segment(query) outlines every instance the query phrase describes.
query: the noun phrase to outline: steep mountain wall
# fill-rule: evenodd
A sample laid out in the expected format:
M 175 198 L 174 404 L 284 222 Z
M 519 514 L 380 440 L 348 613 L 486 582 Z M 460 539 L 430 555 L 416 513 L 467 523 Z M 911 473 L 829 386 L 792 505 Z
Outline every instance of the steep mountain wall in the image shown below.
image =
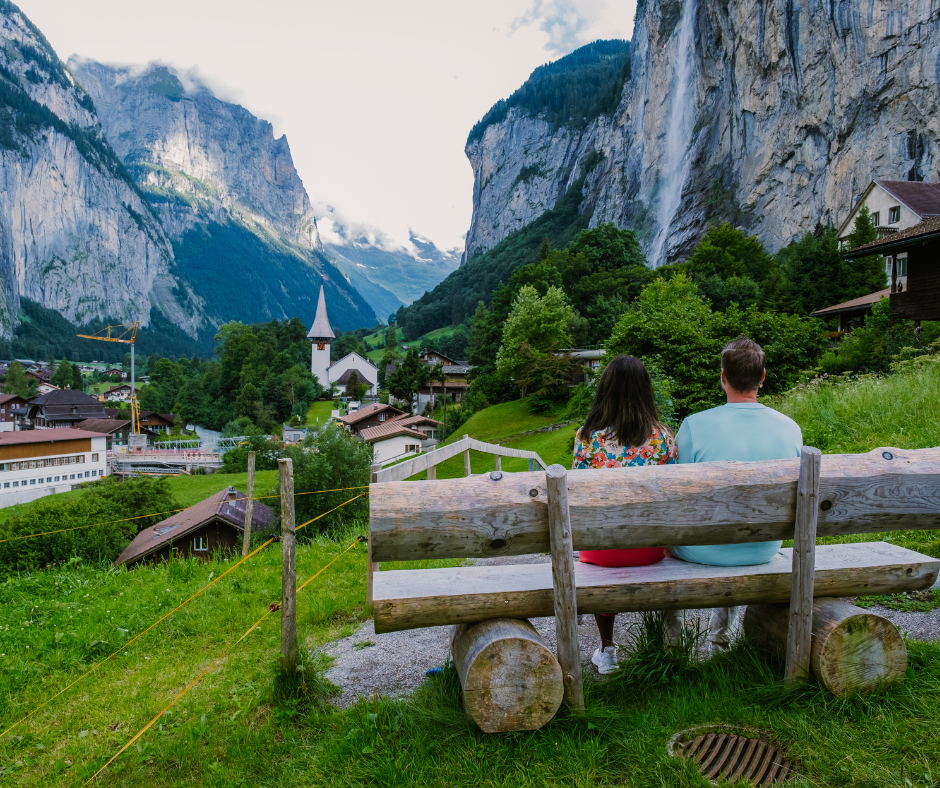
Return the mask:
M 321 280 L 324 285 L 331 318 L 342 329 L 375 325 L 376 315 L 345 275 L 328 259 L 320 239 L 310 199 L 295 168 L 286 136 L 275 138 L 272 125 L 241 107 L 221 100 L 208 88 L 186 73 L 156 63 L 141 67 L 107 65 L 74 56 L 68 66 L 95 102 L 106 137 L 136 181 L 172 239 L 179 275 L 204 298 L 207 320 L 214 326 L 228 320 L 258 321 L 296 317 L 312 321 Z
M 711 0 L 640 0 L 631 49 L 631 74 L 614 113 L 601 116 L 576 133 L 515 110 L 466 146 L 475 176 L 473 217 L 467 244 L 467 257 L 494 244 L 554 204 L 600 154 L 604 158 L 585 179 L 582 209 L 591 213 L 591 225 L 607 222 L 636 229 L 653 266 L 686 256 L 709 222 L 728 220 L 757 235 L 773 251 L 819 221 L 838 223 L 873 177 L 940 181 L 940 0 L 744 0 L 733 4 Z
M 172 274 L 173 252 L 168 237 L 105 140 L 92 102 L 63 68 L 43 35 L 11 4 L 4 0 L 0 2 L 0 280 L 0 337 L 10 338 L 16 325 L 21 295 L 57 311 L 78 325 L 97 319 L 140 320 L 144 327 L 151 322 L 151 308 L 156 308 L 171 322 L 193 335 L 201 321 L 199 302 Z

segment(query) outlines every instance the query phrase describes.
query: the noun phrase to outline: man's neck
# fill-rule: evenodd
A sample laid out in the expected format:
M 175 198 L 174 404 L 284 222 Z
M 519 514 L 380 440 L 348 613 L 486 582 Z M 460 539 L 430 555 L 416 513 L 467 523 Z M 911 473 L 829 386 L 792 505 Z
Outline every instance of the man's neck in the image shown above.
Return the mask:
M 727 398 L 727 404 L 734 404 L 747 403 L 758 404 L 758 390 L 756 389 L 751 392 L 739 392 L 727 386 L 725 393 Z

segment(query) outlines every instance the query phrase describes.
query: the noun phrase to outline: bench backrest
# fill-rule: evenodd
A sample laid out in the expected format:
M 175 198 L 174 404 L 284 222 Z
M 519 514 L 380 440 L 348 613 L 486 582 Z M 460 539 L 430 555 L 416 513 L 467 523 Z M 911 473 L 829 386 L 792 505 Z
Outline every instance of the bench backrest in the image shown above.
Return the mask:
M 603 549 L 669 545 L 735 543 L 793 538 L 796 515 L 800 459 L 764 462 L 729 462 L 572 471 L 566 474 L 573 549 Z M 376 562 L 520 555 L 550 551 L 547 481 L 545 472 L 495 473 L 462 478 L 373 484 L 370 489 L 370 559 Z M 940 528 L 940 448 L 909 450 L 878 448 L 866 454 L 823 456 L 819 482 L 817 536 Z

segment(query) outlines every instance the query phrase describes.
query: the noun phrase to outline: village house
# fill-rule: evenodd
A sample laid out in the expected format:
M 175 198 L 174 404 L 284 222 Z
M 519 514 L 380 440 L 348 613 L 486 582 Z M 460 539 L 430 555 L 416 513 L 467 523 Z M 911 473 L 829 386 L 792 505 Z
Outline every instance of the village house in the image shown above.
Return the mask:
M 452 396 L 454 402 L 459 403 L 466 391 L 471 387 L 467 377 L 472 367 L 464 361 L 452 364 L 442 364 L 442 372 L 445 379 L 443 383 L 439 380 L 433 380 L 418 390 L 417 397 L 417 410 L 422 412 L 429 403 L 432 408 L 436 405 L 437 395 L 448 394 Z
M 25 407 L 27 401 L 23 398 L 17 395 L 9 394 L 0 394 L 0 432 L 13 432 L 15 425 L 15 420 L 13 410 Z
M 15 430 L 67 428 L 88 418 L 108 418 L 101 404 L 96 398 L 75 390 L 55 390 L 30 399 L 25 406 L 15 409 Z
M 48 383 L 52 375 L 46 370 L 38 368 L 36 369 L 25 372 L 25 377 L 28 379 L 33 379 L 40 383 Z
M 890 276 L 889 281 L 890 316 L 892 320 L 906 319 L 918 322 L 925 320 L 940 320 L 940 216 L 923 221 L 914 226 L 852 250 L 846 253 L 846 259 L 853 259 L 873 255 L 885 255 Z
M 336 420 L 345 430 L 357 436 L 364 429 L 380 425 L 399 416 L 406 416 L 405 411 L 390 405 L 381 403 L 371 403 L 361 407 L 345 416 L 339 417 Z
M 139 412 L 141 429 L 147 430 L 155 435 L 159 433 L 168 433 L 172 431 L 174 424 L 178 417 L 173 413 L 161 414 L 155 412 L 143 410 Z M 106 417 L 114 419 L 126 419 L 129 415 L 129 409 L 105 408 Z
M 811 316 L 818 317 L 824 319 L 834 317 L 838 318 L 838 331 L 847 333 L 864 324 L 866 318 L 871 312 L 871 308 L 883 297 L 888 297 L 890 293 L 890 287 L 885 289 L 813 312 Z
M 129 401 L 133 390 L 129 384 L 122 384 L 110 387 L 103 397 L 105 401 L 118 401 L 125 402 Z
M 130 420 L 111 417 L 102 419 L 87 419 L 74 425 L 74 429 L 79 429 L 104 435 L 107 440 L 106 447 L 108 451 L 125 451 L 128 445 L 128 438 L 132 430 L 132 425 Z M 149 430 L 142 428 L 141 432 L 152 439 L 153 433 Z
M 247 496 L 233 487 L 228 487 L 200 502 L 154 525 L 143 528 L 114 562 L 115 566 L 138 564 L 145 561 L 159 562 L 179 558 L 196 557 L 206 559 L 215 554 L 234 553 L 242 544 L 245 525 Z M 274 513 L 268 506 L 256 500 L 253 506 L 251 532 L 264 532 L 272 529 L 275 521 Z
M 366 385 L 366 396 L 375 396 L 378 383 L 378 367 L 374 362 L 354 352 L 349 353 L 334 363 L 330 362 L 330 345 L 335 336 L 330 325 L 325 301 L 324 290 L 321 284 L 316 315 L 307 337 L 312 342 L 311 365 L 311 373 L 325 389 L 335 388 L 342 396 L 346 394 L 346 385 L 354 370 L 360 382 Z
M 116 368 L 112 368 L 105 370 L 103 374 L 110 377 L 114 377 L 118 378 L 122 380 L 126 379 L 127 375 L 122 369 Z
M 65 428 L 0 432 L 0 507 L 31 501 L 43 496 L 70 490 L 74 485 L 103 478 L 106 473 L 106 439 L 104 435 L 88 431 Z
M 421 449 L 425 451 L 435 448 L 442 436 L 440 430 L 443 425 L 443 423 L 426 416 L 420 415 L 409 415 L 405 414 L 391 419 L 389 423 L 394 423 L 422 433 L 425 437 L 422 443 Z
M 422 445 L 427 439 L 426 434 L 403 424 L 392 421 L 363 429 L 359 433 L 359 438 L 374 447 L 374 463 L 383 464 L 413 454 L 419 454 L 422 450 Z
M 303 440 L 306 435 L 306 428 L 303 426 L 293 426 L 288 423 L 282 423 L 282 438 L 285 443 L 297 443 Z

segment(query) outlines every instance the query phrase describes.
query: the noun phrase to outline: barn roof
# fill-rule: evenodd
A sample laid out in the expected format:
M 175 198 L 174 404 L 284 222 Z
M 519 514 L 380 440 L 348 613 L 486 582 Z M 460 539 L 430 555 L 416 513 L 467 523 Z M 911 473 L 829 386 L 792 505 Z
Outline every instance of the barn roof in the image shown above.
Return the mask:
M 137 535 L 114 562 L 116 566 L 137 561 L 174 541 L 181 539 L 193 531 L 214 520 L 218 520 L 240 531 L 244 530 L 247 496 L 234 488 L 228 487 L 200 502 L 152 526 L 148 526 Z M 253 532 L 269 530 L 274 525 L 274 513 L 269 507 L 256 500 L 253 508 L 252 527 Z M 231 492 L 235 492 L 236 500 L 228 500 Z

